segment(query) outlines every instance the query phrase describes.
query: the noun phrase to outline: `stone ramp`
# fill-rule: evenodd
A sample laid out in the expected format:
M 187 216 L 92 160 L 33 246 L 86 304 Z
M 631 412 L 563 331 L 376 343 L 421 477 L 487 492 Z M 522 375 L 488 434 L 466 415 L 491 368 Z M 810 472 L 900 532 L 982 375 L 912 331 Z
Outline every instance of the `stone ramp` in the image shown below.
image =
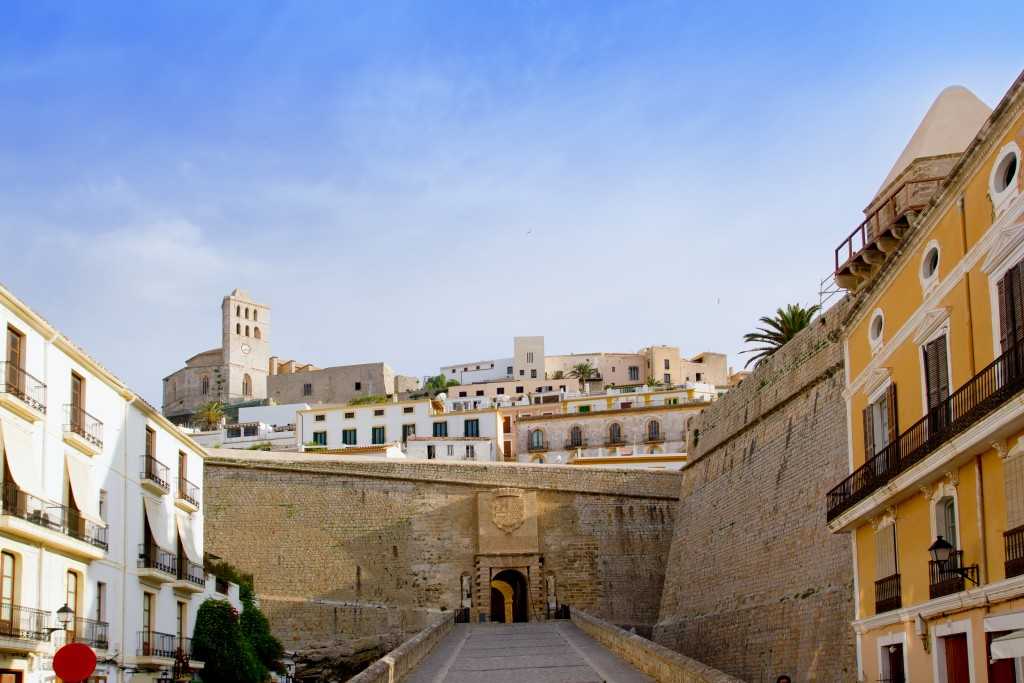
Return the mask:
M 651 683 L 653 679 L 640 672 L 604 648 L 569 621 L 556 621 L 542 623 L 457 625 L 402 683 L 410 683 L 631 683 Z

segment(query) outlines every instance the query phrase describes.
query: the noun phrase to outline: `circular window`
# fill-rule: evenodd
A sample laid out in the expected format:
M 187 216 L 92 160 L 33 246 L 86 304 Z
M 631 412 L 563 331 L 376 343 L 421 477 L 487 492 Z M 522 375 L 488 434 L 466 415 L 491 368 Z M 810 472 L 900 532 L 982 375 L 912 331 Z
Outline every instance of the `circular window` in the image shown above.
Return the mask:
M 994 189 L 1000 193 L 1004 191 L 1014 183 L 1019 165 L 1017 154 L 1011 151 L 1003 157 L 997 165 L 994 177 Z
M 884 317 L 880 311 L 875 313 L 875 314 L 870 323 L 869 332 L 870 341 L 873 343 L 880 341 L 881 339 L 884 328 Z
M 937 274 L 939 262 L 939 251 L 937 246 L 933 246 L 926 251 L 922 266 L 922 275 L 925 280 L 930 280 Z

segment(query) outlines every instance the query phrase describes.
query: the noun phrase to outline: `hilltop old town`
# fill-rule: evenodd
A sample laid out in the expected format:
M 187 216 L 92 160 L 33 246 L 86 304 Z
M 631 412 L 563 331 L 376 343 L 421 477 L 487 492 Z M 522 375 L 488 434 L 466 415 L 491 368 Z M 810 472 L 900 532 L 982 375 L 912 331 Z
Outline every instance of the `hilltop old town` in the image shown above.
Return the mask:
M 747 682 L 1023 683 L 1024 668 L 1024 78 L 1021 73 L 992 108 L 963 85 L 942 88 L 918 120 L 873 196 L 856 197 L 864 215 L 837 215 L 828 230 L 836 247 L 790 269 L 831 273 L 819 287 L 807 287 L 803 305 L 786 302 L 748 338 L 756 362 L 686 345 L 687 339 L 647 338 L 647 346 L 567 353 L 534 329 L 512 330 L 483 360 L 441 356 L 427 375 L 401 374 L 401 357 L 355 363 L 340 350 L 333 366 L 319 367 L 275 341 L 275 311 L 293 304 L 273 288 L 242 282 L 194 302 L 222 331 L 209 349 L 172 349 L 181 366 L 160 368 L 162 387 L 129 387 L 91 353 L 42 317 L 33 293 L 0 287 L 0 439 L 4 481 L 0 514 L 0 683 L 286 682 Z M 756 279 L 722 263 L 722 278 Z M 94 310 L 111 336 L 120 324 Z

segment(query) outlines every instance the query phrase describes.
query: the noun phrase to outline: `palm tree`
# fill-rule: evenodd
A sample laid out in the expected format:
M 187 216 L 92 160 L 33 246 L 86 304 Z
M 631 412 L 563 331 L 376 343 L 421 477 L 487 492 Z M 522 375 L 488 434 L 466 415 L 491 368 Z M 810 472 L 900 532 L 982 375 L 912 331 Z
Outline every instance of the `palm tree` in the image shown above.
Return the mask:
M 582 362 L 573 365 L 565 375 L 566 377 L 578 379 L 581 391 L 583 390 L 585 383 L 597 375 L 597 371 L 591 363 L 587 362 Z
M 768 358 L 803 329 L 809 326 L 814 316 L 820 309 L 820 305 L 814 305 L 808 308 L 804 308 L 799 304 L 790 304 L 785 309 L 779 308 L 773 317 L 762 317 L 758 320 L 764 325 L 755 332 L 744 334 L 744 341 L 748 343 L 755 343 L 764 345 L 755 348 L 742 351 L 741 353 L 755 353 L 748 360 L 744 367 L 748 366 L 752 363 L 759 364 Z
M 217 401 L 210 401 L 200 406 L 197 410 L 194 417 L 203 429 L 208 431 L 219 428 L 224 416 L 223 404 Z
M 655 377 L 651 376 L 645 383 L 645 386 L 649 388 L 656 388 L 661 387 L 663 383 Z
M 449 386 L 455 386 L 459 384 L 455 379 L 447 379 L 442 373 L 428 378 L 424 385 L 424 389 L 434 395 L 446 390 Z

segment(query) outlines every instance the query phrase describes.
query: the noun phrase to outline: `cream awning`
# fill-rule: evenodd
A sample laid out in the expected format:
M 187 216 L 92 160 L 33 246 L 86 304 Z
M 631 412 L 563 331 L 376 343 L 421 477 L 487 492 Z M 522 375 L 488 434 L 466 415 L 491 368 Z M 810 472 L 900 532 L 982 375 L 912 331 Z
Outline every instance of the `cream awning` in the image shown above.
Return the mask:
M 12 478 L 20 489 L 32 495 L 42 498 L 42 488 L 39 481 L 41 470 L 35 466 L 41 461 L 34 456 L 32 448 L 32 434 L 16 425 L 13 421 L 0 417 L 0 448 L 3 452 Z
M 995 660 L 1000 659 L 1008 659 L 1024 657 L 1024 630 L 1017 630 L 1006 635 L 996 638 L 991 641 L 990 652 L 991 659 Z
M 180 540 L 185 553 L 189 560 L 197 564 L 202 564 L 202 557 L 195 544 L 195 538 L 192 533 L 190 520 L 182 515 L 175 515 Z
M 167 514 L 161 501 L 149 496 L 143 496 L 147 521 L 154 539 L 159 546 L 170 552 L 174 552 L 175 546 L 174 532 L 170 525 Z
M 80 514 L 84 519 L 104 527 L 107 525 L 99 516 L 99 494 L 93 483 L 90 464 L 81 460 L 70 452 L 65 452 L 66 469 L 73 497 Z

